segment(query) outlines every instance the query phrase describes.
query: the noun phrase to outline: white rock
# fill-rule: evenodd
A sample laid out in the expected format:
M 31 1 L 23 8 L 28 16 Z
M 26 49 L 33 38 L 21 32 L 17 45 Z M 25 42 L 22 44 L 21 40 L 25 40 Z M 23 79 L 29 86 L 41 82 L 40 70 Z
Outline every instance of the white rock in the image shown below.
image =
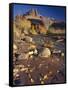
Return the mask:
M 62 58 L 64 55 L 64 53 L 61 53 Z
M 54 50 L 53 53 L 57 53 L 55 54 L 60 53 L 61 53 L 61 50 Z
M 31 55 L 35 52 L 31 51 L 27 53 L 29 54 L 30 55 Z
M 13 71 L 14 73 L 18 73 L 19 70 L 15 68 Z
M 33 57 L 33 55 L 30 55 L 30 59 L 34 58 Z
M 50 49 L 48 48 L 46 48 L 42 51 L 41 56 L 42 57 L 46 57 L 46 58 L 50 57 L 51 53 Z
M 13 44 L 13 49 L 16 50 L 17 49 L 17 45 L 15 44 Z
M 34 51 L 34 54 L 38 54 L 38 52 L 36 48 Z

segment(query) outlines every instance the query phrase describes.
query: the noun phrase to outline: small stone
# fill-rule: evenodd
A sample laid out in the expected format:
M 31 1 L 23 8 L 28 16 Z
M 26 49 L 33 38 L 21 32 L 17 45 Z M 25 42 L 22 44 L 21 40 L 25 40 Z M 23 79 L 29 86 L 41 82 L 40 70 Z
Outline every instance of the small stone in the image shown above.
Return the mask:
M 40 82 L 42 79 L 43 78 L 40 78 Z
M 33 57 L 33 55 L 30 55 L 30 59 L 34 58 Z
M 13 72 L 15 73 L 19 71 L 18 69 L 14 69 Z
M 38 54 L 38 52 L 36 48 L 34 51 L 34 54 Z
M 16 53 L 18 48 L 17 49 L 17 45 L 15 44 L 13 44 L 13 53 Z
M 61 50 L 53 50 L 53 53 L 56 54 L 60 54 L 61 52 Z
M 31 83 L 34 83 L 34 81 L 31 77 Z
M 24 53 L 20 54 L 22 55 L 19 55 L 18 59 L 20 60 L 24 59 L 28 59 L 29 55 Z
M 41 81 L 41 84 L 44 84 L 44 81 Z
M 19 74 L 16 74 L 16 77 L 19 77 Z
M 19 68 L 24 68 L 24 65 L 19 65 L 18 64 Z
M 14 69 L 13 72 L 13 76 L 16 76 L 19 71 L 18 69 Z
M 30 72 L 34 72 L 32 71 L 36 68 L 35 67 L 31 69 L 30 68 Z
M 28 54 L 31 55 L 35 52 L 32 51 L 29 51 Z
M 57 74 L 58 73 L 61 71 L 57 70 Z
M 61 53 L 62 58 L 64 55 L 64 53 Z
M 28 71 L 28 68 L 23 68 L 19 71 Z
M 29 43 L 34 41 L 33 40 L 31 37 L 27 36 L 25 36 L 25 41 Z
M 17 45 L 15 44 L 13 44 L 13 49 L 16 50 L 17 50 Z
M 27 29 L 25 29 L 24 32 L 24 34 L 28 35 L 29 33 Z
M 30 44 L 29 49 L 36 49 L 36 45 L 32 44 Z
M 45 74 L 44 79 L 48 79 L 48 76 L 46 75 Z
M 52 74 L 52 71 L 50 71 L 49 74 Z
M 29 67 L 30 67 L 29 63 L 28 66 Z

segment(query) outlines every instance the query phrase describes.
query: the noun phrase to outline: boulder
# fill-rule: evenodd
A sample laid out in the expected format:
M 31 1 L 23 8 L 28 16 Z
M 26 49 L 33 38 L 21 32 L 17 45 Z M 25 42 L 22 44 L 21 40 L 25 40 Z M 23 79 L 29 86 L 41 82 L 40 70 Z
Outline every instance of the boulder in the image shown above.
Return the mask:
M 24 41 L 29 43 L 33 42 L 33 41 L 32 37 L 28 36 L 22 36 L 22 40 L 24 40 Z
M 49 56 L 50 58 L 51 52 L 49 48 L 44 48 L 43 50 L 39 55 L 39 56 L 48 58 Z
M 32 42 L 33 40 L 31 37 L 27 36 L 25 38 L 27 42 Z
M 24 53 L 21 53 L 18 58 L 18 60 L 28 59 L 29 57 L 29 55 Z

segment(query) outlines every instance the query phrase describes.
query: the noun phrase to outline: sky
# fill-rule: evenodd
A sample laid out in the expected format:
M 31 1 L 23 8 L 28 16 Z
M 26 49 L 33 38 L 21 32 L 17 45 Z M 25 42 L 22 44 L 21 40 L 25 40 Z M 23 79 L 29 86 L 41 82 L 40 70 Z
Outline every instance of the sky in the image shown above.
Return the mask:
M 50 17 L 56 19 L 56 20 L 65 21 L 66 15 L 66 8 L 64 6 L 58 7 L 60 6 L 54 6 L 42 5 L 38 5 L 24 4 L 13 4 L 13 16 L 15 17 L 17 15 L 22 15 L 29 11 L 31 8 L 37 9 L 38 13 L 43 16 Z

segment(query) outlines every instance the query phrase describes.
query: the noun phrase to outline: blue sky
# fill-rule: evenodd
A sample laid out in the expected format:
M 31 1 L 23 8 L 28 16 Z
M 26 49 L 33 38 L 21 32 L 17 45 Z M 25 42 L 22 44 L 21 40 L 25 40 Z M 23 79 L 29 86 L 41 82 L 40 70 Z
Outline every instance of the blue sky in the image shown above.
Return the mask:
M 17 15 L 21 15 L 26 13 L 26 12 L 32 8 L 37 9 L 37 10 L 39 14 L 47 17 L 51 17 L 56 19 L 57 20 L 65 21 L 65 16 L 66 18 L 65 12 L 66 14 L 66 8 L 61 6 L 62 7 L 56 6 L 58 7 L 53 6 L 43 5 L 37 5 L 23 4 L 13 4 L 14 10 L 13 8 L 13 13 L 14 17 Z

